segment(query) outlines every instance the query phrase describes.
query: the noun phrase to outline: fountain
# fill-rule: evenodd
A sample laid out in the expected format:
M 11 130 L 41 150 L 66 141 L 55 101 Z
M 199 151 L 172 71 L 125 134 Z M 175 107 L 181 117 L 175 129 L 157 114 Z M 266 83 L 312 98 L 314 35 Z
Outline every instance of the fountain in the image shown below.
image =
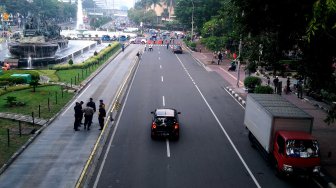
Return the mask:
M 19 63 L 18 67 L 28 67 L 28 60 L 33 66 L 38 64 L 41 65 L 48 65 L 54 58 L 55 54 L 59 47 L 62 49 L 67 48 L 68 44 L 68 40 L 60 35 L 60 27 L 52 22 L 51 20 L 46 20 L 42 21 L 42 19 L 31 16 L 29 16 L 27 22 L 24 27 L 23 34 L 23 38 L 19 38 L 14 41 L 8 43 L 8 48 L 12 58 L 18 59 Z
M 85 29 L 84 27 L 83 18 L 83 13 L 82 4 L 82 0 L 78 0 L 77 11 L 77 17 L 76 30 Z
M 28 62 L 27 60 L 28 64 L 28 69 L 31 69 L 32 67 L 32 60 L 30 56 L 28 58 Z

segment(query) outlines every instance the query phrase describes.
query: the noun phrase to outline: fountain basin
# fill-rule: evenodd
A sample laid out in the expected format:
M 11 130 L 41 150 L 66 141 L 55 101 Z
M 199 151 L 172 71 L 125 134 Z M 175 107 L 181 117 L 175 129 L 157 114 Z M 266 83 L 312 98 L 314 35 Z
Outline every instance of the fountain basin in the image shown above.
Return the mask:
M 56 42 L 36 43 L 26 43 L 14 42 L 8 43 L 8 47 L 9 51 L 13 57 L 14 58 L 30 58 L 28 57 L 35 58 L 40 58 L 53 57 L 58 49 L 59 48 L 65 48 L 69 45 L 67 40 L 60 40 Z

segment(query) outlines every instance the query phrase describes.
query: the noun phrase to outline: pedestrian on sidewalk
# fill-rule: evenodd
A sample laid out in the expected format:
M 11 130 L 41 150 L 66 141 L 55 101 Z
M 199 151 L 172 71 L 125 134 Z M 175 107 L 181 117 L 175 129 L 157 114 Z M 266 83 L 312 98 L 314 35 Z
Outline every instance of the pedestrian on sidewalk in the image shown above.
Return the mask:
M 222 62 L 222 60 L 223 56 L 221 52 L 219 52 L 218 55 L 218 63 L 217 63 L 219 66 L 220 62 Z
M 278 76 L 276 76 L 273 81 L 274 86 L 274 90 L 276 94 L 277 92 L 278 85 L 279 81 Z
M 96 111 L 96 106 L 95 101 L 94 103 L 92 98 L 90 98 L 88 103 L 86 104 L 88 105 L 94 110 L 94 114 Z M 91 122 L 92 124 L 92 119 Z
M 82 101 L 80 101 L 80 112 L 81 110 L 80 118 L 80 122 L 79 126 L 80 128 L 81 124 L 84 124 L 82 123 L 83 115 L 83 110 L 82 112 L 84 102 Z
M 84 131 L 85 129 L 90 130 L 90 127 L 92 123 L 93 113 L 94 115 L 94 109 L 87 104 L 87 105 L 83 110 L 84 115 L 85 119 L 84 124 Z
M 301 99 L 303 99 L 303 83 L 302 78 L 299 78 L 298 82 L 297 83 L 297 97 Z
M 100 99 L 100 102 L 99 107 L 102 106 L 105 110 L 105 105 L 102 99 Z
M 215 52 L 213 52 L 213 56 L 212 63 L 214 64 L 215 63 L 215 59 L 217 59 L 217 53 Z
M 290 84 L 290 79 L 288 76 L 286 83 L 286 93 L 287 95 L 290 91 L 291 93 Z
M 270 83 L 270 78 L 271 77 L 267 76 L 267 84 L 269 87 Z
M 75 113 L 74 129 L 75 131 L 79 131 L 78 126 L 79 128 L 80 122 L 80 117 L 82 114 L 81 110 L 81 106 L 79 102 L 76 102 L 75 105 L 74 109 Z
M 93 98 L 90 98 L 88 104 L 87 102 L 87 106 L 91 107 L 94 111 L 95 113 L 96 111 L 96 106 L 94 101 L 93 103 Z
M 99 111 L 98 120 L 100 127 L 99 131 L 100 130 L 103 130 L 104 126 L 104 118 L 106 117 L 106 113 L 105 106 L 102 104 L 100 104 L 99 107 Z
M 168 49 L 169 48 L 169 44 L 167 40 L 166 48 Z

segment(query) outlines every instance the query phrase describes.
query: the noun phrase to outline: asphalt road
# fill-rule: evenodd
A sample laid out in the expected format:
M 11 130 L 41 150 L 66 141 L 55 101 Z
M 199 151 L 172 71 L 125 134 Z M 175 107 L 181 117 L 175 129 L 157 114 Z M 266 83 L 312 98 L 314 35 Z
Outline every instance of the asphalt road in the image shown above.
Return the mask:
M 266 161 L 262 158 L 260 153 L 251 147 L 243 124 L 244 108 L 224 89 L 227 84 L 220 76 L 199 64 L 187 53 L 175 55 L 164 46 L 154 46 L 154 52 L 145 52 L 135 74 L 110 141 L 105 154 L 102 155 L 101 165 L 96 171 L 90 187 L 127 187 L 148 188 L 155 187 L 166 188 L 191 187 L 195 188 L 228 187 L 317 187 L 311 180 L 300 178 L 282 180 L 276 177 Z M 181 112 L 180 119 L 180 140 L 172 141 L 166 139 L 158 140 L 152 140 L 150 134 L 151 116 L 150 112 L 159 107 L 172 107 Z

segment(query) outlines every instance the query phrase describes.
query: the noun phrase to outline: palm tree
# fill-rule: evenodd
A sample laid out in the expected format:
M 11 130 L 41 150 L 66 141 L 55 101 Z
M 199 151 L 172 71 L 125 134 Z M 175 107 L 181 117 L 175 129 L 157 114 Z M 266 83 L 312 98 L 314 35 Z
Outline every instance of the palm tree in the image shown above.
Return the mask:
M 172 11 L 173 7 L 175 7 L 176 3 L 175 0 L 164 0 L 164 3 L 168 6 L 169 12 L 169 20 L 171 15 L 172 15 Z
M 154 12 L 157 4 L 158 5 L 162 7 L 161 2 L 160 4 L 161 0 L 149 0 L 150 6 L 153 5 L 154 5 Z

